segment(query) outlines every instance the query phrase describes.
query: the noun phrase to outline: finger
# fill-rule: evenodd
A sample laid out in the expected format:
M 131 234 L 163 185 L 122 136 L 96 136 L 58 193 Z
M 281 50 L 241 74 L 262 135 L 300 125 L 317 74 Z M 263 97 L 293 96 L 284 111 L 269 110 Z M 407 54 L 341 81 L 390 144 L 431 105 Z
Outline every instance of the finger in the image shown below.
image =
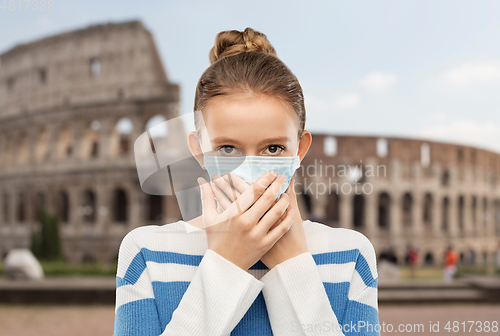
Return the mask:
M 256 201 L 246 212 L 245 215 L 256 219 L 260 218 L 262 215 L 276 203 L 276 199 L 286 181 L 284 175 L 280 174 Z
M 240 194 L 244 193 L 249 187 L 250 189 L 250 184 L 249 184 L 242 179 L 242 178 L 237 175 L 233 173 L 229 173 L 224 175 L 224 179 Z
M 232 187 L 224 178 L 219 175 L 218 174 L 219 177 L 213 179 L 214 184 L 222 191 L 231 202 L 234 202 L 240 194 L 233 188 Z
M 247 211 L 261 196 L 265 192 L 267 187 L 276 179 L 276 175 L 273 171 L 269 171 L 262 176 L 254 183 L 231 204 L 228 209 L 221 214 L 217 220 L 217 222 L 224 221 L 229 219 L 235 216 Z M 257 219 L 261 217 L 254 215 L 255 222 L 257 223 Z
M 202 207 L 203 215 L 210 221 L 217 217 L 218 213 L 216 207 L 216 203 L 214 197 L 214 195 L 209 183 L 203 178 L 199 177 L 197 180 L 200 186 L 201 198 Z
M 263 243 L 266 245 L 271 245 L 271 247 L 287 232 L 294 223 L 295 221 L 295 210 L 291 208 L 291 211 L 287 211 L 287 213 L 285 219 L 268 233 L 263 239 Z
M 280 218 L 285 212 L 290 204 L 289 200 L 289 196 L 286 194 L 282 194 L 282 196 L 267 212 L 258 223 L 257 225 L 260 229 L 263 234 L 266 234 L 270 229 Z
M 289 205 L 287 208 L 276 222 L 271 226 L 269 230 L 271 230 L 277 226 L 285 219 L 288 212 L 289 210 L 290 212 L 291 208 Z
M 218 186 L 214 184 L 215 185 L 211 185 L 212 191 L 213 191 L 216 198 L 223 210 L 227 209 L 231 204 L 232 202 L 226 195 Z

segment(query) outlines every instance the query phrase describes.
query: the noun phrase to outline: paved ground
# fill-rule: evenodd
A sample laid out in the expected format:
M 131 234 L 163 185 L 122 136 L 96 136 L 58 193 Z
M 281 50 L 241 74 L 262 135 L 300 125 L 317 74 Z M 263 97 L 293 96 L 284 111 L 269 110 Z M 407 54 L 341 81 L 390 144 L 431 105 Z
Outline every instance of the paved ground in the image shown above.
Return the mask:
M 65 336 L 69 335 L 76 336 L 109 336 L 113 334 L 114 306 L 22 306 L 0 305 L 0 336 Z M 460 323 L 464 321 L 481 321 L 484 329 L 484 322 L 500 321 L 500 305 L 449 304 L 451 305 L 393 306 L 385 305 L 379 306 L 380 316 L 380 324 L 385 323 L 385 332 L 381 332 L 382 335 L 402 334 L 413 335 L 453 335 L 457 336 L 464 335 L 500 335 L 500 330 L 487 332 L 478 332 L 473 329 L 479 326 L 477 322 L 469 332 L 470 323 L 465 322 L 466 332 L 463 331 L 463 324 L 458 324 L 462 330 L 455 332 L 445 330 L 447 321 L 456 321 Z M 429 332 L 429 322 L 435 324 L 439 322 L 439 332 Z M 407 328 L 411 327 L 405 324 L 411 324 L 412 331 L 395 331 L 401 323 Z M 415 330 L 414 324 L 423 324 L 424 330 L 419 332 Z M 393 332 L 388 331 L 388 324 L 392 324 Z

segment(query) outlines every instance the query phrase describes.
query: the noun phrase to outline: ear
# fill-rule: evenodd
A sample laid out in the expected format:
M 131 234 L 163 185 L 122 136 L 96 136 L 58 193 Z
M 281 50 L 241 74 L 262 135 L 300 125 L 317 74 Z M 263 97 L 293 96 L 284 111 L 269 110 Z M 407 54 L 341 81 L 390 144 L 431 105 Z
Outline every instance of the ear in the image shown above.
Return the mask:
M 302 135 L 300 139 L 299 140 L 299 146 L 297 155 L 300 157 L 301 162 L 307 153 L 312 143 L 312 136 L 310 132 L 306 130 L 304 130 Z
M 187 143 L 188 141 L 188 146 L 192 155 L 198 162 L 202 168 L 206 170 L 204 166 L 203 155 L 203 151 L 201 147 L 200 142 L 194 131 L 192 131 L 188 134 Z

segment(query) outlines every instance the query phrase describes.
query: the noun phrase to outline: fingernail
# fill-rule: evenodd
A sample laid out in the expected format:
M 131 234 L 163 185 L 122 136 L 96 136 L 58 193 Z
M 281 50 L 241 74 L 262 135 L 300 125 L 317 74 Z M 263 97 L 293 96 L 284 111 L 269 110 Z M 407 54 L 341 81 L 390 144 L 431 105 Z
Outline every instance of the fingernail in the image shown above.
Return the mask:
M 202 181 L 201 183 L 201 177 L 198 177 L 197 180 L 198 184 L 201 186 Z
M 270 171 L 272 176 L 276 177 L 277 175 L 277 173 L 273 170 Z

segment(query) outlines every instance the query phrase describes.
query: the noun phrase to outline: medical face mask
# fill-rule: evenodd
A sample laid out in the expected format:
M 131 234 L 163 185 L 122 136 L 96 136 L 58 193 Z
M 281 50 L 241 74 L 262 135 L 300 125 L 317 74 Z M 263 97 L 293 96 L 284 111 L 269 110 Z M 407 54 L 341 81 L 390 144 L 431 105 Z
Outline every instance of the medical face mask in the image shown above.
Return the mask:
M 218 174 L 221 176 L 230 172 L 240 177 L 242 180 L 251 185 L 267 172 L 273 170 L 278 174 L 283 174 L 286 178 L 286 182 L 280 192 L 276 200 L 277 201 L 286 190 L 295 172 L 300 166 L 300 157 L 296 155 L 289 157 L 257 156 L 212 156 L 204 155 L 204 165 L 208 172 L 210 179 Z M 213 184 L 211 180 L 209 181 Z

